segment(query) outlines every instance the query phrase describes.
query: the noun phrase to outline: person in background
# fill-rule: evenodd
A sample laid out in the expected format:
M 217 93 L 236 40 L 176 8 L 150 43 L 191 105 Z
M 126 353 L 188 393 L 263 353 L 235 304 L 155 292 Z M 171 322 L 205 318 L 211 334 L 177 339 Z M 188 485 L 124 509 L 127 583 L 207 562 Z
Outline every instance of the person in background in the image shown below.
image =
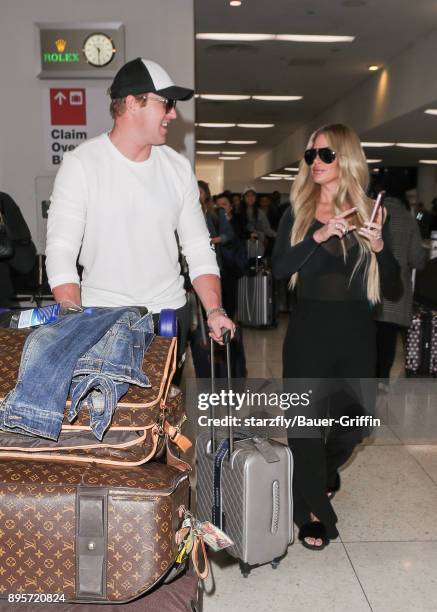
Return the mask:
M 283 348 L 283 383 L 291 389 L 303 379 L 317 379 L 323 386 L 336 384 L 335 379 L 341 381 L 340 394 L 346 401 L 331 400 L 332 395 L 327 394 L 329 415 L 338 423 L 344 414 L 354 418 L 366 412 L 360 396 L 351 397 L 341 382 L 346 379 L 374 378 L 376 365 L 376 333 L 371 305 L 377 304 L 385 292 L 395 293 L 401 289 L 399 265 L 388 247 L 386 225 L 380 208 L 374 222 L 370 222 L 374 202 L 365 194 L 369 181 L 368 165 L 358 137 L 353 130 L 342 124 L 322 126 L 312 134 L 291 193 L 292 206 L 281 219 L 272 259 L 272 270 L 277 279 L 289 279 L 291 287 L 296 290 L 296 305 L 291 314 Z M 357 425 L 349 428 L 335 424 L 327 430 L 320 427 L 306 432 L 289 432 L 288 442 L 293 452 L 294 464 L 293 496 L 294 500 L 294 519 L 299 528 L 299 538 L 305 547 L 320 550 L 332 539 L 338 537 L 336 514 L 330 500 L 340 486 L 339 468 L 350 458 L 356 445 L 363 438 L 363 428 Z M 326 415 L 327 403 L 321 403 L 322 416 Z
M 237 301 L 238 280 L 243 274 L 247 265 L 247 258 L 245 242 L 249 237 L 249 233 L 242 224 L 239 215 L 234 213 L 233 206 L 229 195 L 225 192 L 217 195 L 216 204 L 224 212 L 226 219 L 232 230 L 231 238 L 225 243 L 221 245 L 222 275 L 222 288 L 223 304 L 226 311 L 231 318 L 235 316 Z
M 426 261 L 426 252 L 422 245 L 421 237 L 418 225 L 405 206 L 402 200 L 394 197 L 390 197 L 389 187 L 382 182 L 374 186 L 379 190 L 385 189 L 387 193 L 384 203 L 387 214 L 388 235 L 392 252 L 400 267 L 400 272 L 404 290 L 399 299 L 395 300 L 383 295 L 380 302 L 375 309 L 377 348 L 377 377 L 381 379 L 388 379 L 395 359 L 397 339 L 400 333 L 403 338 L 411 322 L 413 298 L 412 281 L 412 269 L 422 270 Z M 386 380 L 380 382 L 381 388 L 386 389 Z
M 430 211 L 426 210 L 423 202 L 417 202 L 415 207 L 416 213 L 415 217 L 420 230 L 420 234 L 423 239 L 430 239 L 431 227 L 433 223 L 433 215 Z
M 241 195 L 237 193 L 234 193 L 232 196 L 232 203 L 234 211 L 238 213 L 240 208 L 241 200 Z
M 257 198 L 257 194 L 254 188 L 249 186 L 244 191 L 244 196 L 240 206 L 239 214 L 245 227 L 250 232 L 250 239 L 248 252 L 249 258 L 252 258 L 264 255 L 266 244 L 266 238 L 275 238 L 276 232 L 272 229 L 265 213 L 260 207 Z
M 12 276 L 13 277 L 14 272 L 25 274 L 31 272 L 35 265 L 36 250 L 31 238 L 31 233 L 19 207 L 10 195 L 4 192 L 0 192 L 0 214 L 7 228 L 14 247 L 14 251 L 11 257 L 4 259 L 0 259 L 0 308 L 7 308 L 16 307 L 17 303 L 14 300 L 15 293 Z

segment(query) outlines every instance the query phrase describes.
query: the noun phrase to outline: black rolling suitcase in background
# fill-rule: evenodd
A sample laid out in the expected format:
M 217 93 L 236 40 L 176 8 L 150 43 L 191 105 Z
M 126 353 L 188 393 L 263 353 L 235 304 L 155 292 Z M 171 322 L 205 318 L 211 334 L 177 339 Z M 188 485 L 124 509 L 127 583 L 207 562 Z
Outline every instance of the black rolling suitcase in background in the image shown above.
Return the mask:
M 205 321 L 203 317 L 203 310 L 199 300 L 196 296 L 197 318 L 197 327 L 190 333 L 190 345 L 195 373 L 197 378 L 210 378 L 211 370 L 210 341 Z M 235 335 L 230 344 L 231 358 L 231 373 L 233 378 L 246 378 L 247 374 L 245 354 L 242 333 L 241 329 L 237 328 Z M 226 365 L 226 356 L 224 347 L 214 344 L 215 358 L 215 374 L 216 378 L 226 378 L 227 374 Z
M 421 306 L 417 306 L 413 315 L 412 323 L 408 329 L 405 348 L 405 367 L 407 376 L 437 376 L 437 311 Z

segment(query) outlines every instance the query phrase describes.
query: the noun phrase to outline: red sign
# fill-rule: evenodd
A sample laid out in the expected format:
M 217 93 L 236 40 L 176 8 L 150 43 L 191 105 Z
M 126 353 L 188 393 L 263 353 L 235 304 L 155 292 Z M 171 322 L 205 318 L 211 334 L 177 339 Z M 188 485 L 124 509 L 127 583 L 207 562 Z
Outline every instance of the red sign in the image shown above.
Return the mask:
M 86 94 L 84 88 L 78 88 L 74 89 L 66 88 L 50 88 L 50 95 L 51 125 L 86 125 Z

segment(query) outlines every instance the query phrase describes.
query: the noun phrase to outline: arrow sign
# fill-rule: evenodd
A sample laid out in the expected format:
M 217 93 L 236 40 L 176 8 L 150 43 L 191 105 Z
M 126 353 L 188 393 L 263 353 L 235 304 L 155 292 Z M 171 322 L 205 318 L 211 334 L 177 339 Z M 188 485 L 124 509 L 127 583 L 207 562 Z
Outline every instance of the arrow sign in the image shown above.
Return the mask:
M 54 100 L 58 102 L 59 106 L 62 106 L 64 100 L 68 99 L 67 98 L 62 92 L 63 91 L 59 91 L 54 97 Z
M 51 88 L 49 91 L 51 117 L 51 125 L 66 125 L 70 126 L 77 125 L 86 125 L 86 90 L 83 88 Z

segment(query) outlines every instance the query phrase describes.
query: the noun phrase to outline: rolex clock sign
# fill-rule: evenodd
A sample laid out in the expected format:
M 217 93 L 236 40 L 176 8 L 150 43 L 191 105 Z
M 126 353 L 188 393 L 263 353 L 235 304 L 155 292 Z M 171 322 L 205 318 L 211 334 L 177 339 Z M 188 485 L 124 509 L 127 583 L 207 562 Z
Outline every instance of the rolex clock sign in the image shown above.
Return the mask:
M 87 23 L 65 24 L 57 23 L 37 24 L 39 31 L 40 53 L 40 67 L 39 78 L 53 79 L 84 78 L 112 78 L 125 62 L 124 55 L 124 25 L 119 22 L 103 23 L 95 22 Z

